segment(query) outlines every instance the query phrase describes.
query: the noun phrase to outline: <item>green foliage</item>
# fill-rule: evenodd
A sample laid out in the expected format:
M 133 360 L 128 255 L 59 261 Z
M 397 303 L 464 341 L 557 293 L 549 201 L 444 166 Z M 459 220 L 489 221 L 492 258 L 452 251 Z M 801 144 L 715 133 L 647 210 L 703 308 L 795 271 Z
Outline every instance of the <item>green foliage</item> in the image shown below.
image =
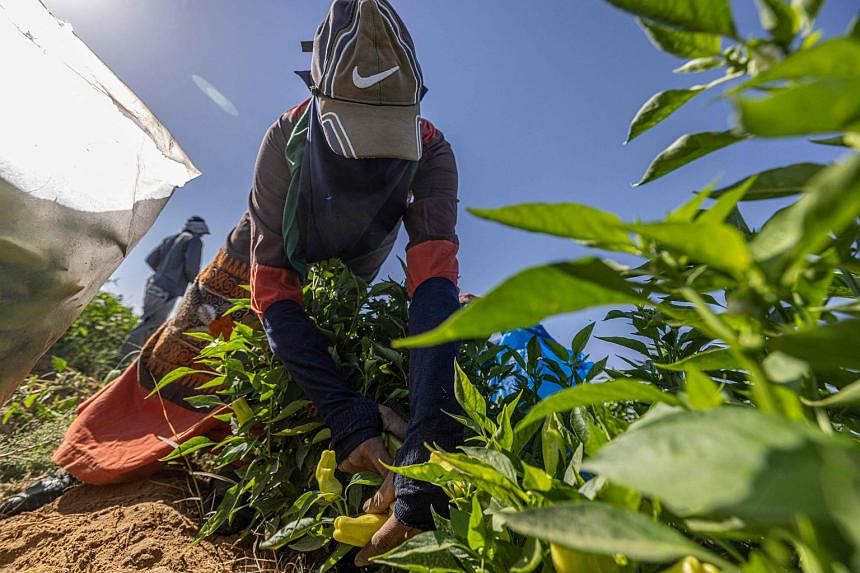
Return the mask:
M 637 257 L 636 267 L 590 257 L 522 270 L 431 332 L 404 339 L 406 299 L 401 287 L 385 282 L 368 291 L 340 270 L 324 267 L 304 290 L 309 309 L 355 388 L 404 413 L 406 358 L 401 349 L 466 339 L 455 382 L 467 443 L 452 453 L 431 448 L 430 461 L 392 470 L 440 486 L 451 500 L 450 518 L 436 517 L 437 530 L 423 533 L 377 559 L 377 563 L 409 571 L 565 571 L 577 569 L 650 573 L 664 570 L 684 556 L 696 557 L 672 566 L 672 572 L 692 563 L 702 571 L 841 573 L 860 569 L 860 421 L 858 417 L 860 286 L 860 154 L 851 151 L 833 163 L 775 166 L 715 192 L 712 184 L 659 221 L 623 221 L 611 213 L 573 204 L 526 204 L 472 213 L 526 231 L 570 238 L 590 247 Z M 731 131 L 686 134 L 654 160 L 640 184 L 649 183 L 726 146 L 759 137 L 837 133 L 825 142 L 845 150 L 860 147 L 856 39 L 847 36 L 819 43 L 814 24 L 821 0 L 761 0 L 762 37 L 739 38 L 726 0 L 609 0 L 610 4 L 637 15 L 654 45 L 674 55 L 696 58 L 683 71 L 723 68 L 720 83 L 746 78 L 725 95 L 740 121 Z M 374 479 L 362 475 L 331 501 L 309 481 L 327 432 L 266 348 L 262 333 L 241 325 L 227 341 L 212 341 L 202 360 L 227 385 L 217 392 L 234 433 L 215 447 L 223 467 L 241 459 L 240 479 L 203 531 L 209 533 L 242 506 L 256 509 L 254 527 L 270 545 L 304 551 L 326 547 L 332 556 L 324 567 L 346 552 L 329 542 L 332 516 L 356 512 Z M 610 369 L 601 360 L 585 380 L 537 370 L 536 343 L 526 358 L 508 355 L 528 373 L 516 382 L 520 393 L 499 399 L 493 380 L 515 374 L 493 358 L 504 350 L 484 342 L 494 332 L 531 325 L 549 316 L 612 305 L 606 318 L 630 323 L 630 336 L 602 337 L 621 351 Z M 642 109 L 631 126 L 631 139 L 661 121 L 706 87 L 662 92 Z M 770 219 L 753 231 L 740 210 L 751 199 L 772 207 Z M 572 351 L 584 349 L 595 328 L 589 324 L 572 339 Z M 566 388 L 541 401 L 534 390 L 549 380 Z
M 124 340 L 130 330 L 135 326 L 137 319 L 131 308 L 123 304 L 121 297 L 102 291 L 95 296 L 65 333 L 45 355 L 60 357 L 71 367 L 93 377 L 101 377 L 114 369 L 118 361 L 117 355 Z
M 458 454 L 437 452 L 426 466 L 397 469 L 447 487 L 456 508 L 450 526 L 420 540 L 423 555 L 444 546 L 465 571 L 480 557 L 483 570 L 501 570 L 532 555 L 527 551 L 506 554 L 507 543 L 523 548 L 521 535 L 542 541 L 542 560 L 549 568 L 549 546 L 614 557 L 618 566 L 649 571 L 689 554 L 724 570 L 838 572 L 860 569 L 860 456 L 857 405 L 860 244 L 860 157 L 855 152 L 830 165 L 804 163 L 768 169 L 716 191 L 707 188 L 660 221 L 626 223 L 603 211 L 580 231 L 563 216 L 573 205 L 526 205 L 471 212 L 512 227 L 572 238 L 584 245 L 640 257 L 636 268 L 590 258 L 529 269 L 507 280 L 478 303 L 458 313 L 434 331 L 397 343 L 404 346 L 421 346 L 523 326 L 555 314 L 626 302 L 637 304 L 633 310 L 611 309 L 606 319 L 630 321 L 631 337 L 602 337 L 623 349 L 624 369 L 608 368 L 598 383 L 583 384 L 561 392 L 511 416 L 516 438 L 509 445 L 481 440 L 490 451 L 465 448 Z M 653 181 L 723 147 L 751 138 L 843 132 L 821 143 L 857 148 L 860 58 L 856 39 L 842 36 L 818 44 L 813 21 L 823 2 L 759 1 L 764 37 L 737 39 L 726 2 L 608 1 L 636 15 L 655 46 L 674 55 L 695 58 L 682 72 L 723 67 L 725 76 L 712 85 L 662 91 L 645 104 L 631 124 L 629 139 L 640 136 L 708 87 L 746 76 L 726 97 L 737 112 L 738 125 L 727 132 L 685 134 L 656 158 L 639 185 Z M 473 511 L 475 495 L 494 525 L 478 549 L 456 527 L 458 512 Z M 744 201 L 783 200 L 757 233 L 746 224 L 739 207 Z M 380 561 L 405 567 L 406 553 L 397 548 Z M 470 406 L 470 428 L 485 424 L 480 407 Z M 735 42 L 720 51 L 720 35 Z
M 38 376 L 31 376 L 19 387 L 0 409 L 0 495 L 3 483 L 35 477 L 55 467 L 50 457 L 61 441 L 79 403 L 89 397 L 99 386 L 94 380 L 66 367 L 62 359 L 53 359 L 55 371 Z

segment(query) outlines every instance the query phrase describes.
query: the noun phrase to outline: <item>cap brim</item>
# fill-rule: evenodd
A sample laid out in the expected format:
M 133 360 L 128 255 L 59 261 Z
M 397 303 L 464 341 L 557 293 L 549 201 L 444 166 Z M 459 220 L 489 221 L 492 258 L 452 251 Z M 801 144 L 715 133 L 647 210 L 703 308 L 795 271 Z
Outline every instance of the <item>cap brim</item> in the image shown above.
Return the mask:
M 319 95 L 318 100 L 321 126 L 330 148 L 340 155 L 354 159 L 383 158 L 401 159 L 415 161 L 420 160 L 422 150 L 420 128 L 420 105 L 404 106 L 385 106 L 361 104 L 332 99 Z

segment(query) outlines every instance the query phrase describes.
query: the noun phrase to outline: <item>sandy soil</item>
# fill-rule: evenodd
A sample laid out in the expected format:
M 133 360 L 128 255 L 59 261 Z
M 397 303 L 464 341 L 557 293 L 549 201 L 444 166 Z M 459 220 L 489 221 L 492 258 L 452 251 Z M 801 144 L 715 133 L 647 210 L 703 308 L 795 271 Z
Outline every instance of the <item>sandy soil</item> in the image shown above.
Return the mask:
M 166 478 L 161 480 L 112 486 L 80 486 L 71 490 L 53 503 L 38 510 L 0 521 L 0 572 L 31 573 L 132 573 L 142 571 L 154 573 L 248 573 L 275 571 L 269 555 L 256 557 L 233 546 L 230 538 L 215 538 L 190 547 L 198 526 L 183 509 L 184 503 L 179 500 L 188 497 L 186 482 L 180 479 Z

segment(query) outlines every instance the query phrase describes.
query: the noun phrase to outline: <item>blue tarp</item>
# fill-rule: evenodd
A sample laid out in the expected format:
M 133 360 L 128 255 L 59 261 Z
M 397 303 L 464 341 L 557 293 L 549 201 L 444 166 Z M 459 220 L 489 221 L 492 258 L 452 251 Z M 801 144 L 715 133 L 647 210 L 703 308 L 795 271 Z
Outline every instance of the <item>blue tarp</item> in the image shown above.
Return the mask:
M 541 356 L 538 360 L 535 370 L 531 375 L 507 352 L 500 352 L 497 357 L 500 364 L 513 364 L 513 370 L 506 378 L 495 381 L 498 388 L 497 398 L 502 398 L 516 391 L 521 380 L 525 378 L 532 387 L 538 386 L 538 395 L 543 398 L 560 390 L 564 387 L 553 382 L 561 373 L 569 382 L 569 386 L 575 385 L 574 367 L 579 379 L 584 379 L 593 365 L 581 354 L 576 357 L 570 349 L 565 348 L 566 355 L 558 356 L 551 343 L 561 346 L 546 330 L 541 324 L 530 328 L 513 330 L 503 334 L 496 344 L 507 347 L 521 356 L 528 365 L 528 347 L 531 340 L 536 337 Z M 536 378 L 540 378 L 540 384 L 537 383 Z

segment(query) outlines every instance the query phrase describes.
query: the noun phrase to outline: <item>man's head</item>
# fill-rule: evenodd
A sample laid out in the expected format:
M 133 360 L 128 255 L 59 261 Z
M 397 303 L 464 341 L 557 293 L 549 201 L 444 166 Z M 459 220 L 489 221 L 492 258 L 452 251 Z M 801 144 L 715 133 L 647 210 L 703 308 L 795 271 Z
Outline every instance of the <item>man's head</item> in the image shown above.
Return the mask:
M 334 0 L 326 18 L 320 25 L 314 37 L 311 76 L 317 97 L 320 121 L 329 147 L 339 155 L 353 159 L 387 158 L 417 161 L 421 155 L 421 141 L 419 123 L 420 101 L 424 91 L 423 78 L 411 38 L 404 24 L 387 0 Z
M 210 234 L 210 231 L 204 219 L 198 216 L 191 216 L 186 222 L 183 228 L 184 231 L 188 231 L 195 234 L 200 235 Z

